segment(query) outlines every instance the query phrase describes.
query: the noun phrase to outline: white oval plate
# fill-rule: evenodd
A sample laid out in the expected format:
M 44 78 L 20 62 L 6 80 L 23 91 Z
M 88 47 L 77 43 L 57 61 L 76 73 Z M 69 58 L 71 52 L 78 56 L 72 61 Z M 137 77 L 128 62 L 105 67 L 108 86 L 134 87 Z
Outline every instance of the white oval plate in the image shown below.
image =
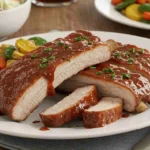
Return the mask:
M 50 106 L 54 104 L 64 96 L 60 94 L 57 94 L 56 97 L 50 97 L 46 99 L 45 100 L 30 116 L 28 119 L 20 123 L 9 120 L 6 116 L 4 117 L 0 116 L 0 133 L 1 133 L 14 136 L 31 138 L 44 139 L 76 139 L 87 138 L 100 137 L 112 135 L 131 131 L 143 128 L 150 126 L 150 118 L 149 120 L 150 113 L 150 109 L 140 114 L 134 115 L 131 116 L 127 118 L 123 118 L 113 123 L 102 128 L 91 129 L 87 129 L 82 126 L 82 121 L 78 120 L 73 121 L 64 125 L 64 126 L 57 128 L 50 128 L 50 130 L 46 131 L 40 131 L 39 128 L 43 126 L 42 123 L 35 124 L 31 123 L 36 120 L 40 120 L 39 113 L 43 111 Z M 104 32 L 95 32 L 97 31 L 93 32 L 93 33 L 101 38 L 102 40 L 113 39 L 122 43 L 129 43 L 134 44 L 143 48 L 150 49 L 150 43 L 149 45 L 150 40 L 145 38 L 134 36 L 116 33 Z M 37 36 L 40 36 L 50 41 L 58 37 L 63 37 L 70 33 L 71 32 L 52 32 L 54 33 L 49 33 L 36 35 Z M 6 41 L 0 43 L 0 45 L 3 43 L 14 44 L 16 40 L 17 39 L 14 39 Z M 30 35 L 32 36 L 21 37 L 27 39 L 30 37 L 36 36 L 35 35 Z
M 95 5 L 97 10 L 103 15 L 107 18 L 113 21 L 126 25 L 139 28 L 143 29 L 147 29 L 150 30 L 150 25 L 148 24 L 143 23 L 136 21 L 130 19 L 123 15 L 117 11 L 116 11 L 114 7 L 111 3 L 111 0 L 95 0 Z

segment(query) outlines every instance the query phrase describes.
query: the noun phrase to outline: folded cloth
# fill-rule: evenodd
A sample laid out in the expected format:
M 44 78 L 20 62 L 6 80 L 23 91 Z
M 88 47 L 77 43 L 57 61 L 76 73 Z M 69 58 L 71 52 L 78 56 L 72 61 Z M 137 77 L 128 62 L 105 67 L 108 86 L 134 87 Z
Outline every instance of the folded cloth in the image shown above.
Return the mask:
M 149 134 L 150 134 L 150 127 L 148 128 L 147 128 L 131 132 L 122 134 L 105 137 L 89 139 L 71 140 L 46 140 L 30 139 L 26 138 L 14 137 L 0 134 L 0 146 L 11 150 L 131 150 L 134 145 L 141 139 L 145 136 Z

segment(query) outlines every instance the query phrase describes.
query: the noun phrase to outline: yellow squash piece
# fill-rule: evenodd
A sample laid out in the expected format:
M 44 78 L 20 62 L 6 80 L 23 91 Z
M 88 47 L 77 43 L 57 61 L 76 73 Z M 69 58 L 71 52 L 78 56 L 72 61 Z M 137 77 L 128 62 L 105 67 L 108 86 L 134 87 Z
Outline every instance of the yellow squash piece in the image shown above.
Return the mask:
M 2 44 L 0 47 L 0 56 L 3 56 L 4 54 L 5 47 L 6 48 L 8 47 L 12 45 L 9 44 Z
M 8 60 L 7 59 L 6 67 L 8 67 L 12 65 L 16 60 L 12 59 Z
M 20 51 L 15 50 L 13 53 L 12 58 L 15 59 L 19 59 L 24 56 L 24 54 L 19 52 Z
M 133 5 L 129 5 L 125 10 L 125 15 L 129 18 L 133 20 L 139 21 L 142 20 L 142 14 L 139 10 L 139 6 L 141 5 L 137 4 L 131 4 Z
M 34 42 L 34 41 L 27 40 L 23 39 L 20 39 L 16 41 L 16 46 L 19 51 L 24 54 L 25 54 L 31 51 L 36 49 L 37 47 Z

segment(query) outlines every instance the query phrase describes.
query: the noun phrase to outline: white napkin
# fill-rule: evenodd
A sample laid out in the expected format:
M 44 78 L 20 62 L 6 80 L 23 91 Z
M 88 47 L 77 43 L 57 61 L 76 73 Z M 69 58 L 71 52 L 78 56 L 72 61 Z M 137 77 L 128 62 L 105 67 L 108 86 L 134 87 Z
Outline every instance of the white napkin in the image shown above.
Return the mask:
M 70 140 L 45 140 L 29 139 L 25 138 L 13 137 L 5 135 L 0 134 L 0 146 L 11 150 L 131 150 L 134 145 L 146 135 L 150 134 L 150 127 L 148 128 L 147 128 L 131 132 L 117 135 L 106 137 L 96 138 L 90 139 Z

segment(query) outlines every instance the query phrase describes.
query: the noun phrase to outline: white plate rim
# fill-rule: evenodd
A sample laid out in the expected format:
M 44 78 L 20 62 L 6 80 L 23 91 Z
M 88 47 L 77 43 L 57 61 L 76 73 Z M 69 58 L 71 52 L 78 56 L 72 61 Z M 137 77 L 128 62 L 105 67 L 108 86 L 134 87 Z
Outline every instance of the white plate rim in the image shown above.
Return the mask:
M 78 135 L 74 135 L 76 136 L 70 135 L 64 136 L 52 135 L 54 136 L 48 135 L 43 135 L 43 132 L 40 137 L 35 134 L 30 134 L 30 135 L 27 133 L 22 134 L 14 132 L 8 131 L 4 131 L 1 127 L 0 129 L 0 133 L 13 136 L 28 138 L 39 139 L 81 139 L 90 138 L 101 137 L 113 135 L 123 133 L 132 131 L 141 129 L 150 126 L 150 121 L 146 122 L 143 122 L 135 127 L 134 126 L 129 128 L 127 127 L 122 130 L 114 131 L 107 133 L 107 132 L 102 135 L 100 134 L 102 133 L 97 133 L 86 135 L 88 134 Z M 136 39 L 142 39 L 143 41 L 147 40 L 145 41 L 149 40 L 149 39 L 137 36 L 136 36 L 125 34 L 110 32 L 93 31 L 91 31 L 95 34 L 104 34 L 111 35 L 112 38 L 115 35 L 124 37 L 128 37 Z M 42 34 L 36 34 L 27 36 L 23 36 L 22 38 L 26 38 L 24 39 L 34 36 L 42 36 L 44 37 L 48 35 L 52 34 L 54 33 L 44 33 Z M 9 44 L 9 41 L 14 41 L 20 37 L 16 38 L 2 42 L 0 42 L 0 44 L 8 42 Z M 71 31 L 62 31 L 59 33 L 63 34 L 67 34 L 71 32 Z M 98 128 L 96 129 L 87 129 L 90 130 L 97 130 Z M 150 113 L 150 111 L 147 112 Z M 86 129 L 85 129 L 86 131 L 88 130 Z M 144 113 L 146 113 L 145 111 Z

